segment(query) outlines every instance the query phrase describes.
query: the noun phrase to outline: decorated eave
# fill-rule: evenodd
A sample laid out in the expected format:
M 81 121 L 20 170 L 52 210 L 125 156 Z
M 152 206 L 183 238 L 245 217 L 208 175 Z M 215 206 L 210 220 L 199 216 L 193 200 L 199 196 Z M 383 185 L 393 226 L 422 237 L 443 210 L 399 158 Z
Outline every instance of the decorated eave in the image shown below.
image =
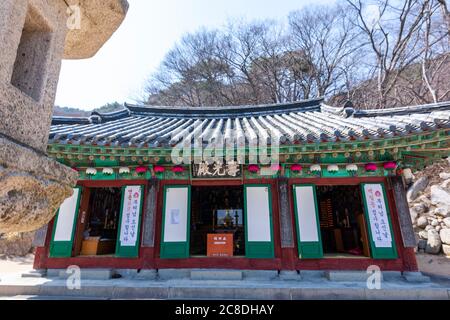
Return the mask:
M 448 133 L 450 126 L 450 102 L 427 105 L 388 109 L 359 111 L 349 108 L 335 108 L 324 104 L 322 98 L 292 103 L 254 106 L 194 108 L 190 107 L 165 107 L 143 106 L 126 104 L 123 110 L 107 114 L 93 113 L 90 117 L 80 118 L 54 117 L 49 138 L 49 153 L 64 163 L 74 166 L 98 165 L 106 161 L 116 165 L 143 164 L 171 164 L 171 149 L 182 141 L 192 143 L 200 124 L 202 129 L 201 136 L 206 147 L 224 136 L 226 148 L 245 148 L 248 152 L 248 145 L 264 139 L 269 145 L 272 138 L 280 142 L 281 163 L 302 164 L 362 163 L 372 161 L 397 161 L 412 165 L 423 165 L 431 159 L 448 156 Z

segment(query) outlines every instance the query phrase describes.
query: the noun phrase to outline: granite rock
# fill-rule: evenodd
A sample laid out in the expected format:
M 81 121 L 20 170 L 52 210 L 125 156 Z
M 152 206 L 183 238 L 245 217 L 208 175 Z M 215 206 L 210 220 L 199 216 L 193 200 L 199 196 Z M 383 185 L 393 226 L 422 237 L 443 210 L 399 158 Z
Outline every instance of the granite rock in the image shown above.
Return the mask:
M 439 234 L 436 230 L 429 230 L 428 233 L 428 239 L 426 249 L 426 253 L 433 254 L 439 254 L 441 250 L 442 244 Z
M 411 202 L 415 200 L 424 189 L 428 186 L 429 180 L 427 177 L 422 177 L 416 181 L 410 188 L 407 193 L 407 198 L 409 202 Z

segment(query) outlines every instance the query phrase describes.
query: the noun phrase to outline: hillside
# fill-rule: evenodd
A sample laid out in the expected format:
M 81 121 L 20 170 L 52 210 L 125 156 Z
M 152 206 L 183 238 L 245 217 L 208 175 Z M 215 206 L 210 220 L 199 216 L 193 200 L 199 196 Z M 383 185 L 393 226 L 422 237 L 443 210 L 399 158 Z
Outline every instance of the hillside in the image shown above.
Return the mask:
M 88 111 L 76 108 L 66 107 L 55 106 L 53 115 L 55 116 L 78 117 L 86 117 L 90 116 L 92 112 L 107 113 L 117 111 L 123 109 L 123 105 L 117 102 L 113 102 L 115 103 L 109 103 L 99 108 L 96 108 L 90 111 Z

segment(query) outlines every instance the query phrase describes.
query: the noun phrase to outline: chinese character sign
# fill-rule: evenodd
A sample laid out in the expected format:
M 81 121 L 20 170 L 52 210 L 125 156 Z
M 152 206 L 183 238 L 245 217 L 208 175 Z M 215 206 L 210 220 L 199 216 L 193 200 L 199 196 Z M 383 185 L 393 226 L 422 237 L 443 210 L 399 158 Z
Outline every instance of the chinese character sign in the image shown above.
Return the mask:
M 373 240 L 375 247 L 382 248 L 388 248 L 392 247 L 392 239 L 385 199 L 383 189 L 381 184 L 368 184 L 364 185 L 365 199 L 367 207 L 370 224 L 370 228 Z
M 219 163 L 210 164 L 204 163 L 196 164 L 192 165 L 192 176 L 195 178 L 229 178 L 227 179 L 240 178 L 242 175 L 241 166 L 236 162 L 231 161 L 231 162 L 219 164 Z
M 142 189 L 140 186 L 129 186 L 125 188 L 125 192 L 123 204 L 121 221 L 120 244 L 122 246 L 135 246 L 137 242 L 139 230 L 138 229 L 141 209 Z

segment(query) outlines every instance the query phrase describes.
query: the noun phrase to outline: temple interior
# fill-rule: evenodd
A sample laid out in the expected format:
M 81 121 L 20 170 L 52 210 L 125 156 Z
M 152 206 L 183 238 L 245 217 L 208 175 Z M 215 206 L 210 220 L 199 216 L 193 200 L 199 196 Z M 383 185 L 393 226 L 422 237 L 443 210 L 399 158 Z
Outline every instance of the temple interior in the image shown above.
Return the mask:
M 320 225 L 324 254 L 330 256 L 370 256 L 368 239 L 360 187 L 358 186 L 322 186 L 317 188 L 317 192 L 320 221 Z
M 121 198 L 121 188 L 92 188 L 90 194 L 88 215 L 86 227 L 83 233 L 83 238 L 81 251 L 81 255 L 109 255 L 115 253 L 116 243 L 118 235 L 118 228 L 120 212 Z
M 245 233 L 244 222 L 245 224 L 243 205 L 243 186 L 233 187 L 228 186 L 226 187 L 192 187 L 191 225 L 190 236 L 190 252 L 191 256 L 207 256 L 208 234 L 228 234 L 233 235 L 233 256 L 245 256 Z

